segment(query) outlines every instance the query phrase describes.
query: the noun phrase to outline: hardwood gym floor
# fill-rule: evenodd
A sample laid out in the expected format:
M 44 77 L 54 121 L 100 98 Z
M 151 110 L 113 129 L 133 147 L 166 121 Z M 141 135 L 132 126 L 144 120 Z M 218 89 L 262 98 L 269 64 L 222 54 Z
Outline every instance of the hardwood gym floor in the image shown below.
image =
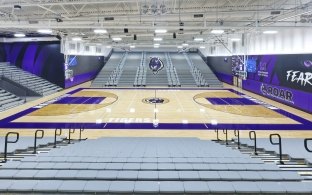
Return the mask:
M 127 136 L 184 137 L 198 137 L 202 139 L 208 139 L 215 138 L 215 133 L 211 130 L 217 127 L 221 129 L 238 130 L 258 129 L 258 137 L 268 137 L 268 131 L 280 132 L 282 137 L 312 137 L 311 114 L 306 113 L 265 98 L 225 84 L 225 89 L 213 90 L 193 89 L 195 90 L 155 89 L 88 89 L 90 82 L 25 104 L 16 108 L 11 109 L 0 114 L 1 126 L 6 128 L 1 129 L 1 135 L 10 130 L 18 131 L 23 135 L 33 135 L 33 129 L 43 128 L 52 130 L 46 133 L 52 136 L 55 123 L 61 125 L 66 123 L 75 124 L 84 124 L 88 130 L 83 134 L 90 139 L 103 136 Z M 240 136 L 247 137 L 248 131 L 243 131 Z M 55 100 L 47 105 L 41 104 L 50 100 Z M 22 113 L 14 117 L 7 118 L 17 113 Z M 155 106 L 154 101 L 160 101 Z M 155 99 L 155 90 L 156 97 L 161 99 Z

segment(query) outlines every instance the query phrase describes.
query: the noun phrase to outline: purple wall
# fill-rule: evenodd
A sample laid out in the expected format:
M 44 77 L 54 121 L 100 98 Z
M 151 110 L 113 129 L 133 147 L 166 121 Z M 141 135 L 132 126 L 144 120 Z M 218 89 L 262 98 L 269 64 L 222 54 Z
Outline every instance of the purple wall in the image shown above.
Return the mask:
M 49 81 L 61 87 L 64 87 L 64 77 L 59 75 L 64 75 L 64 66 L 63 68 L 64 60 L 64 56 L 60 52 L 60 42 L 16 42 L 14 43 L 0 43 L 0 62 L 9 62 L 14 65 L 28 72 L 32 73 Z
M 312 113 L 312 54 L 290 54 L 286 55 L 249 55 L 246 64 L 247 78 L 242 84 L 244 89 L 277 101 L 302 110 L 307 112 Z M 226 56 L 208 57 L 201 56 L 214 72 L 220 81 L 230 84 L 233 84 L 233 76 L 239 69 L 240 65 L 235 58 L 239 58 L 239 56 L 231 57 Z
M 243 89 L 256 93 L 274 100 L 311 113 L 312 113 L 312 54 L 291 54 L 287 55 L 254 55 L 248 56 L 247 65 L 247 80 L 243 81 Z
M 312 93 L 297 90 L 288 88 L 265 83 L 256 81 L 249 79 L 247 80 L 243 80 L 243 89 L 247 90 L 252 92 L 263 96 L 274 100 L 281 103 L 294 107 L 307 112 L 312 113 Z

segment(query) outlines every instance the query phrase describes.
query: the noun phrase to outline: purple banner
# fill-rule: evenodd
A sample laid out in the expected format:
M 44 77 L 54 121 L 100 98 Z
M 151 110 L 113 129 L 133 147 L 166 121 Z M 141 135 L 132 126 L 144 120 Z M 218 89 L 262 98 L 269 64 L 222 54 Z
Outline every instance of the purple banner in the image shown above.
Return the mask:
M 228 84 L 233 85 L 233 76 L 231 75 L 226 74 L 222 73 L 214 72 L 217 77 L 219 80 Z
M 312 113 L 312 93 L 297 90 L 279 86 L 274 85 L 256 81 L 252 80 L 243 80 L 243 89 L 250 91 L 263 96 L 274 100 L 302 110 L 307 112 Z

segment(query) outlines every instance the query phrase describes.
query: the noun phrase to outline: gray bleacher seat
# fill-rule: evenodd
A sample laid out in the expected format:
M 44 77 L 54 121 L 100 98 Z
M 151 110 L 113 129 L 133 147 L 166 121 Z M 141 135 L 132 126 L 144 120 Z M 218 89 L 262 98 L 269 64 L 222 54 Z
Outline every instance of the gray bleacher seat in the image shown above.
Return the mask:
M 231 148 L 211 141 L 188 138 L 107 138 L 92 139 L 58 148 L 53 148 L 47 153 L 40 153 L 35 156 L 30 156 L 21 161 L 9 161 L 0 168 L 0 180 L 5 182 L 0 185 L 0 192 L 12 192 L 65 193 L 77 194 L 82 193 L 126 193 L 130 194 L 135 193 L 167 193 L 186 194 L 199 193 L 203 194 L 214 193 L 263 193 L 295 193 L 297 188 L 301 188 L 297 192 L 311 193 L 312 189 L 302 181 L 304 179 L 295 172 L 280 169 L 274 164 L 266 164 L 258 159 L 254 159 L 249 156 Z M 26 181 L 24 184 L 18 181 Z
M 18 83 L 19 84 L 44 96 L 52 94 L 62 90 L 62 88 L 51 83 L 46 80 L 19 68 L 9 64 L 5 64 L 1 63 L 0 65 L 0 69 L 3 69 L 2 76 L 6 77 L 8 79 Z

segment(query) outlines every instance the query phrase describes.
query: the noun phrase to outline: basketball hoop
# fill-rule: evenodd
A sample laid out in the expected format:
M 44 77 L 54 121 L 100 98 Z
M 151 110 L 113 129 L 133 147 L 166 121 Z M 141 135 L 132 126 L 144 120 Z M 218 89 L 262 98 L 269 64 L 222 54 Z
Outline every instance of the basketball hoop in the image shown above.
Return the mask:
M 238 71 L 237 73 L 239 78 L 242 78 L 240 79 L 246 80 L 247 76 L 247 72 L 245 71 Z

